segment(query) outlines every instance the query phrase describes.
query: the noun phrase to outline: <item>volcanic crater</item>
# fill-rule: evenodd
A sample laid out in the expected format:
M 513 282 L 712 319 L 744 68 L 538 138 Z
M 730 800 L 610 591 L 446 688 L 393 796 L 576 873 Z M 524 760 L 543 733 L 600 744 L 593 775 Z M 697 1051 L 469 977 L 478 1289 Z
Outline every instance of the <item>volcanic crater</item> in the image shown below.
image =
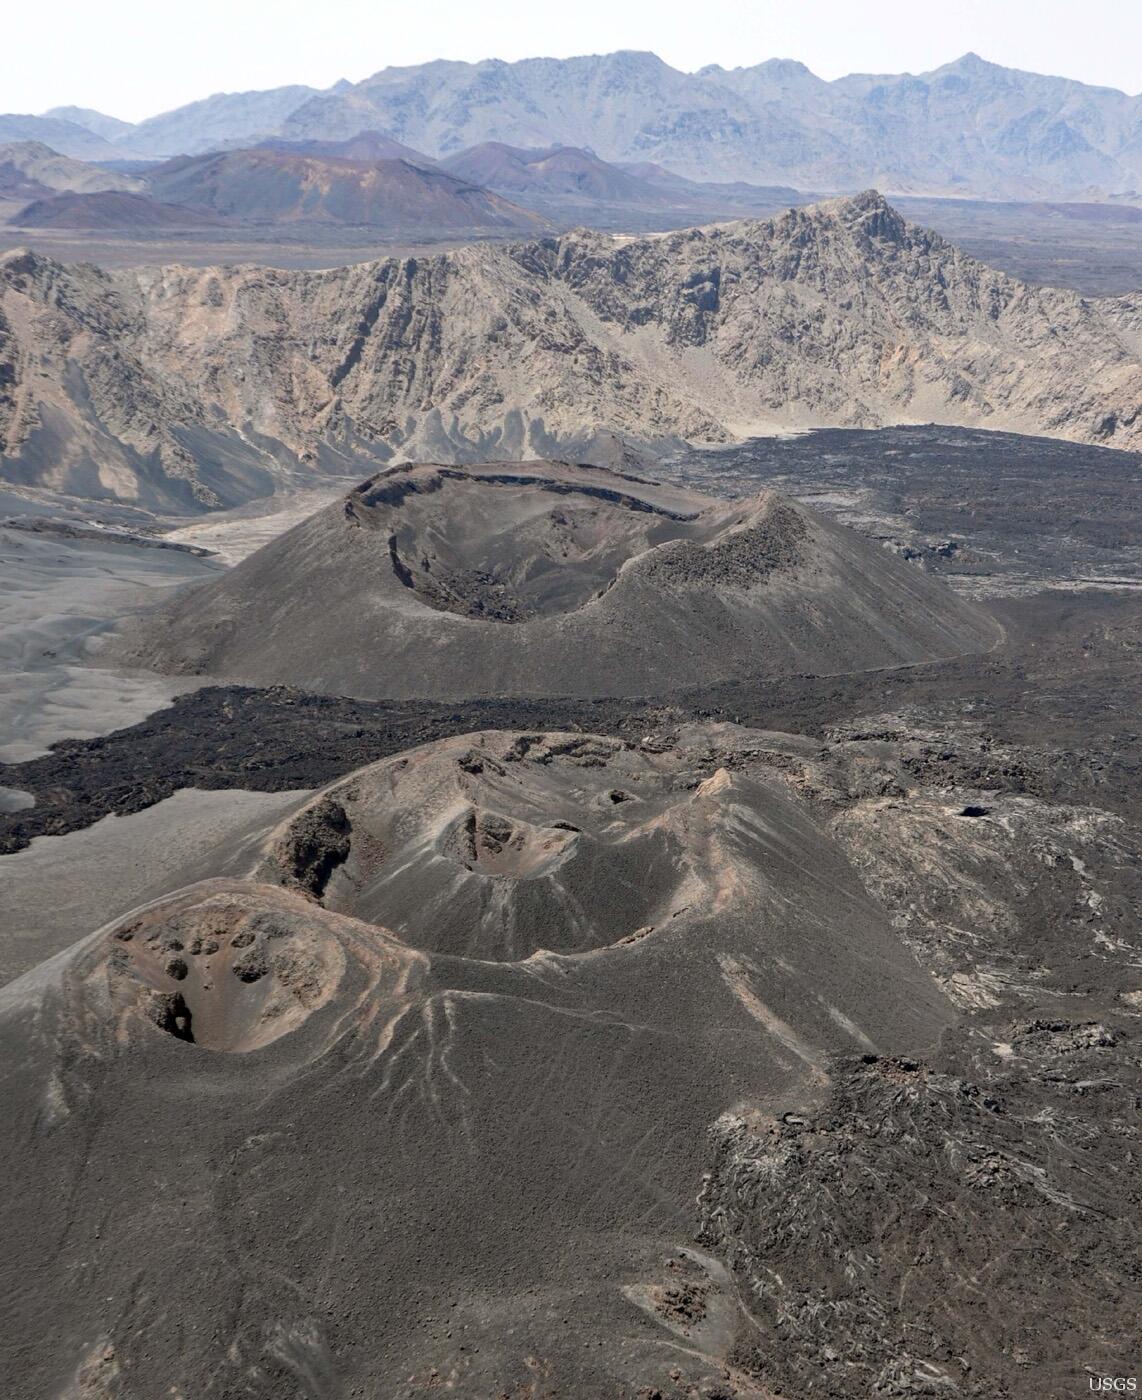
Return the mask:
M 259 877 L 301 890 L 331 910 L 388 928 L 416 949 L 511 962 L 545 952 L 571 954 L 606 948 L 668 921 L 698 901 L 698 888 L 715 882 L 707 839 L 696 843 L 685 810 L 701 792 L 702 769 L 693 760 L 597 736 L 563 733 L 513 736 L 490 732 L 438 743 L 364 768 L 322 794 L 277 829 Z M 327 872 L 318 886 L 311 877 L 315 868 Z
M 169 673 L 188 673 L 370 698 L 460 698 L 495 695 L 631 695 L 740 676 L 839 671 L 902 664 L 985 650 L 1001 635 L 989 615 L 875 544 L 768 490 L 746 501 L 726 502 L 601 468 L 553 462 L 461 467 L 421 464 L 390 468 L 247 558 L 225 576 L 193 589 L 123 631 L 110 648 L 120 659 Z
M 336 994 L 345 971 L 345 955 L 338 943 L 300 909 L 290 909 L 282 899 L 266 907 L 236 892 L 217 892 L 198 899 L 182 899 L 121 922 L 103 942 L 109 953 L 97 966 L 107 975 L 110 1001 L 121 1010 L 142 1014 L 177 1039 L 209 1049 L 236 1052 L 258 1049 L 293 1030 Z

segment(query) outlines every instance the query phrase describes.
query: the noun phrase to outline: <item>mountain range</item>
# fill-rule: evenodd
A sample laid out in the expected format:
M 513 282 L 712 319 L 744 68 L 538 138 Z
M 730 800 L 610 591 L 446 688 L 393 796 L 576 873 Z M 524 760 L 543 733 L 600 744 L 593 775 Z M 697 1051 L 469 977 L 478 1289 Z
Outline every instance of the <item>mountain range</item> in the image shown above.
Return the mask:
M 1142 96 L 1003 67 L 971 54 L 922 75 L 851 75 L 827 83 L 798 62 L 779 60 L 729 70 L 716 66 L 685 74 L 649 53 L 625 51 L 563 60 L 445 62 L 383 70 L 354 85 L 343 81 L 324 92 L 301 86 L 213 96 L 131 126 L 79 108 L 56 108 L 42 117 L 0 116 L 0 141 L 38 139 L 69 155 L 87 159 L 171 157 L 268 139 L 341 141 L 371 128 L 438 159 L 490 141 L 532 149 L 558 145 L 586 147 L 607 161 L 656 163 L 691 179 L 779 184 L 814 190 L 855 190 L 872 184 L 891 191 L 1011 199 L 1142 198 Z
M 1068 291 L 1030 286 L 968 258 L 938 235 L 908 223 L 874 191 L 774 217 L 635 240 L 586 231 L 513 245 L 474 245 L 427 257 L 392 258 L 317 272 L 250 267 L 98 269 L 19 250 L 0 258 L 0 439 L 5 480 L 137 504 L 207 508 L 264 494 L 298 466 L 358 473 L 362 464 L 407 460 L 463 461 L 619 453 L 615 443 L 723 442 L 778 428 L 936 421 L 1036 433 L 1127 448 L 1142 442 L 1142 295 L 1093 299 Z

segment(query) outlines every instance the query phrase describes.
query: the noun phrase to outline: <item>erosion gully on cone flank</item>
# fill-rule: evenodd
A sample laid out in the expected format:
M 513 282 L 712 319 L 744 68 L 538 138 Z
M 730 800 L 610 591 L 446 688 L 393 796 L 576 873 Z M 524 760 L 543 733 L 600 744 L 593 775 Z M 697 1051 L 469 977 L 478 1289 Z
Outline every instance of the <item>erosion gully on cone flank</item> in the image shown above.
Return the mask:
M 221 578 L 182 594 L 115 640 L 111 654 L 134 665 L 365 697 L 649 694 L 734 676 L 843 671 L 912 663 L 989 648 L 1001 633 L 987 613 L 875 543 L 771 492 L 732 504 L 598 468 L 543 462 L 462 468 L 427 465 L 390 468 L 249 557 Z

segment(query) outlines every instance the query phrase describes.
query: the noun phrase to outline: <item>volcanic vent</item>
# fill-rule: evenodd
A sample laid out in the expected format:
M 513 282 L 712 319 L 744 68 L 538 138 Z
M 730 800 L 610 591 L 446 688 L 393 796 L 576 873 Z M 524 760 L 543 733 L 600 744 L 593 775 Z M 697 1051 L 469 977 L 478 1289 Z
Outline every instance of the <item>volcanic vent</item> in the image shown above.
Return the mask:
M 331 913 L 316 917 L 312 902 L 299 891 L 216 878 L 189 886 L 119 921 L 76 950 L 68 976 L 75 978 L 84 1020 L 95 1044 L 110 1031 L 118 1042 L 137 1037 L 144 1025 L 204 1050 L 239 1054 L 262 1049 L 298 1031 L 325 1009 L 340 1017 L 364 994 L 386 996 L 386 988 L 406 982 L 417 955 L 396 942 L 385 929 Z
M 255 901 L 242 889 L 219 889 L 162 903 L 144 914 L 121 922 L 107 941 L 110 951 L 103 968 L 115 1004 L 139 1012 L 173 1037 L 214 1050 L 245 1051 L 270 1043 L 296 1028 L 336 992 L 345 969 L 345 956 L 339 944 L 289 900 Z
M 598 468 L 541 462 L 464 467 L 424 465 L 390 468 L 259 551 L 222 578 L 183 594 L 119 638 L 120 658 L 159 669 L 374 698 L 659 694 L 680 685 L 791 672 L 836 672 L 927 660 L 984 649 L 996 638 L 995 626 L 983 612 L 871 542 L 769 491 L 743 501 L 722 501 Z
M 481 620 L 517 622 L 574 611 L 609 588 L 628 559 L 668 540 L 700 536 L 711 524 L 700 519 L 696 501 L 688 512 L 683 501 L 662 503 L 646 492 L 648 483 L 623 480 L 608 472 L 565 468 L 552 463 L 545 469 L 398 468 L 366 483 L 345 501 L 346 517 L 363 528 L 385 534 L 395 575 L 429 607 Z
M 540 949 L 572 954 L 607 947 L 664 923 L 697 902 L 695 858 L 692 852 L 693 792 L 700 782 L 691 757 L 642 751 L 616 739 L 572 733 L 508 735 L 493 731 L 439 742 L 359 770 L 303 808 L 277 831 L 260 877 L 301 892 L 333 911 L 385 927 L 415 948 L 500 961 L 528 958 Z

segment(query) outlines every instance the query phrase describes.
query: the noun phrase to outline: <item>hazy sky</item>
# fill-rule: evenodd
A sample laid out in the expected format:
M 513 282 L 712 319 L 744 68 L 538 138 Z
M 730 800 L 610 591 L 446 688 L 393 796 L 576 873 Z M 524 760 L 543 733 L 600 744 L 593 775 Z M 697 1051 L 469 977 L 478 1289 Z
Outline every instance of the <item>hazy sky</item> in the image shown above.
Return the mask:
M 0 111 L 33 112 L 71 102 L 135 120 L 215 92 L 305 83 L 322 88 L 343 77 L 356 81 L 390 64 L 413 64 L 439 57 L 463 59 L 565 56 L 629 48 L 653 50 L 676 67 L 691 70 L 714 61 L 730 68 L 774 57 L 798 58 L 826 79 L 850 72 L 920 72 L 972 50 L 998 63 L 1109 85 L 1137 94 L 1142 88 L 1142 0 L 872 0 L 686 0 L 528 0 L 524 3 L 444 0 L 168 0 L 13 0 L 3 8 Z

